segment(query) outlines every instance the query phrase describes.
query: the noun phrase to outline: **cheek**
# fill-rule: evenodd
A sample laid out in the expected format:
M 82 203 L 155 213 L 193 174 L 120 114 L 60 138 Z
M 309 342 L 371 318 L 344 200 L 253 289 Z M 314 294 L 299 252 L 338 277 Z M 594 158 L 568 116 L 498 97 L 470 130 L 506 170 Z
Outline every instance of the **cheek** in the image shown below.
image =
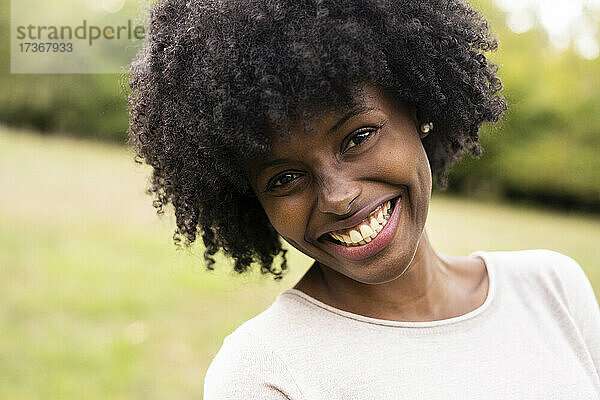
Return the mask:
M 262 203 L 270 222 L 277 232 L 283 237 L 299 243 L 303 241 L 305 229 L 308 219 L 308 201 L 300 196 L 289 197 L 276 199 L 271 199 Z
M 399 135 L 389 134 L 378 144 L 383 151 L 376 152 L 378 158 L 373 161 L 377 163 L 379 172 L 390 181 L 399 184 L 408 186 L 414 191 L 429 193 L 431 189 L 431 173 L 429 163 L 424 149 L 420 141 L 406 135 Z
M 398 135 L 387 135 L 385 140 L 380 144 L 385 150 L 379 153 L 377 164 L 383 179 L 394 184 L 406 186 L 409 198 L 410 215 L 416 227 L 423 227 L 427 218 L 432 186 L 432 176 L 427 155 L 419 139 L 408 135 L 396 134 Z
M 419 160 L 420 168 L 417 169 L 417 178 L 421 185 L 430 197 L 431 194 L 432 186 L 432 177 L 430 164 L 427 155 L 423 146 L 420 146 L 419 156 Z
M 424 226 L 427 218 L 431 195 L 432 185 L 432 176 L 429 161 L 426 153 L 423 147 L 421 145 L 418 159 L 419 167 L 415 169 L 415 179 L 418 183 L 419 191 L 419 198 L 415 200 L 419 206 L 414 212 L 414 217 L 419 226 Z

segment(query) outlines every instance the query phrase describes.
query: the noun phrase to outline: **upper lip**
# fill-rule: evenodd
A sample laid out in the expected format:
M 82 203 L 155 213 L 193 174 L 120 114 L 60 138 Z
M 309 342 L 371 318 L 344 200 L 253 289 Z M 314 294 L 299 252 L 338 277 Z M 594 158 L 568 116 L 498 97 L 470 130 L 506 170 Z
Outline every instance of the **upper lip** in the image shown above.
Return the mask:
M 314 236 L 317 240 L 326 233 L 351 228 L 357 225 L 366 218 L 373 211 L 380 205 L 385 202 L 400 196 L 399 194 L 387 194 L 376 199 L 371 202 L 358 211 L 353 214 L 349 217 L 323 226 L 316 230 Z

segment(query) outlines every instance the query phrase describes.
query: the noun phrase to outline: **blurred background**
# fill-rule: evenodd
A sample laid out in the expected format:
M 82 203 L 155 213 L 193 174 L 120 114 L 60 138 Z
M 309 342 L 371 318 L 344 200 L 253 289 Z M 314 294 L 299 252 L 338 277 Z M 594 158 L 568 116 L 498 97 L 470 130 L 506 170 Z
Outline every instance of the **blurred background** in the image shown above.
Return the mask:
M 0 0 L 0 273 L 0 399 L 201 399 L 204 373 L 225 336 L 242 323 L 266 308 L 279 292 L 295 284 L 311 261 L 292 249 L 289 274 L 278 283 L 255 272 L 242 277 L 232 273 L 230 261 L 221 257 L 214 272 L 204 271 L 201 246 L 178 252 L 171 241 L 175 218 L 168 212 L 159 219 L 144 191 L 151 170 L 133 163 L 133 155 L 124 145 L 127 134 L 127 113 L 122 74 L 11 74 L 9 59 L 10 2 Z M 480 160 L 465 159 L 453 169 L 449 191 L 434 193 L 427 227 L 437 251 L 465 255 L 476 250 L 513 250 L 542 247 L 562 252 L 576 259 L 586 272 L 596 292 L 600 294 L 600 37 L 600 0 L 472 0 L 473 5 L 484 12 L 500 41 L 500 50 L 492 56 L 500 70 L 510 108 L 501 126 L 483 128 L 482 143 L 486 151 Z

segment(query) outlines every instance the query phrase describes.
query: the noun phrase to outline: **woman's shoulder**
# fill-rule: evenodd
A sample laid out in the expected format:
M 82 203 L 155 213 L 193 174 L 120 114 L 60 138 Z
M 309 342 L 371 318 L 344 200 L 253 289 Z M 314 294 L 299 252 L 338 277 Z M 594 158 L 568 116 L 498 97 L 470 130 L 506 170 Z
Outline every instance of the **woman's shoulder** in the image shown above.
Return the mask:
M 551 305 L 550 312 L 573 323 L 585 343 L 598 371 L 600 371 L 600 308 L 594 291 L 590 281 L 579 263 L 567 255 L 554 251 L 542 249 L 535 250 L 524 250 L 512 252 L 496 252 L 491 256 L 496 260 L 500 271 L 510 278 L 504 280 L 516 291 L 520 291 L 519 296 L 526 300 L 529 307 L 534 308 L 533 298 L 543 299 L 545 303 Z
M 270 306 L 262 312 L 239 325 L 236 329 L 224 338 L 221 348 L 218 354 L 222 356 L 230 354 L 240 354 L 248 350 L 259 352 L 263 352 L 269 349 L 273 349 L 274 342 L 272 339 L 279 337 L 284 338 L 295 332 L 291 322 L 294 316 L 303 315 L 297 309 L 293 309 L 295 305 L 289 302 L 281 293 L 274 300 Z
M 502 280 L 504 285 L 508 285 L 514 292 L 520 292 L 529 298 L 536 292 L 541 296 L 558 299 L 573 313 L 577 314 L 583 309 L 589 310 L 598 307 L 594 292 L 589 279 L 579 263 L 572 258 L 559 252 L 546 249 L 527 249 L 529 250 L 506 251 L 479 251 L 471 254 L 482 256 L 494 269 Z
M 545 249 L 525 249 L 527 250 L 503 251 L 477 251 L 471 254 L 481 256 L 487 263 L 491 264 L 503 274 L 517 277 L 526 275 L 529 277 L 535 276 L 542 277 L 555 276 L 568 283 L 581 283 L 581 275 L 585 275 L 579 263 L 572 258 L 566 255 L 556 251 Z M 573 279 L 580 282 L 572 282 Z
M 313 324 L 307 323 L 311 309 L 302 309 L 303 305 L 287 295 L 284 290 L 267 309 L 242 324 L 231 333 L 225 337 L 219 350 L 214 357 L 206 373 L 204 383 L 204 399 L 247 398 L 248 392 L 262 399 L 299 399 L 303 397 L 288 368 L 286 361 L 281 355 L 290 347 L 294 347 L 304 336 L 298 330 Z
M 204 379 L 204 399 L 230 399 L 247 398 L 251 394 L 250 398 L 271 399 L 303 399 L 302 394 L 283 360 L 268 346 L 263 341 L 246 330 L 239 328 L 224 339 L 222 346 L 211 362 Z

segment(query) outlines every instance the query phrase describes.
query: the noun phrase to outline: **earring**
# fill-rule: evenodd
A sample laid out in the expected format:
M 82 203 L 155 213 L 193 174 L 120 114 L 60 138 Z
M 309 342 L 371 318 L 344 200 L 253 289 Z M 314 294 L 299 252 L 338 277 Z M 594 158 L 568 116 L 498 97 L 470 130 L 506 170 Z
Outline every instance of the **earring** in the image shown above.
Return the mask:
M 420 129 L 421 132 L 426 134 L 433 130 L 433 122 L 427 122 L 429 123 L 425 123 L 421 124 Z

